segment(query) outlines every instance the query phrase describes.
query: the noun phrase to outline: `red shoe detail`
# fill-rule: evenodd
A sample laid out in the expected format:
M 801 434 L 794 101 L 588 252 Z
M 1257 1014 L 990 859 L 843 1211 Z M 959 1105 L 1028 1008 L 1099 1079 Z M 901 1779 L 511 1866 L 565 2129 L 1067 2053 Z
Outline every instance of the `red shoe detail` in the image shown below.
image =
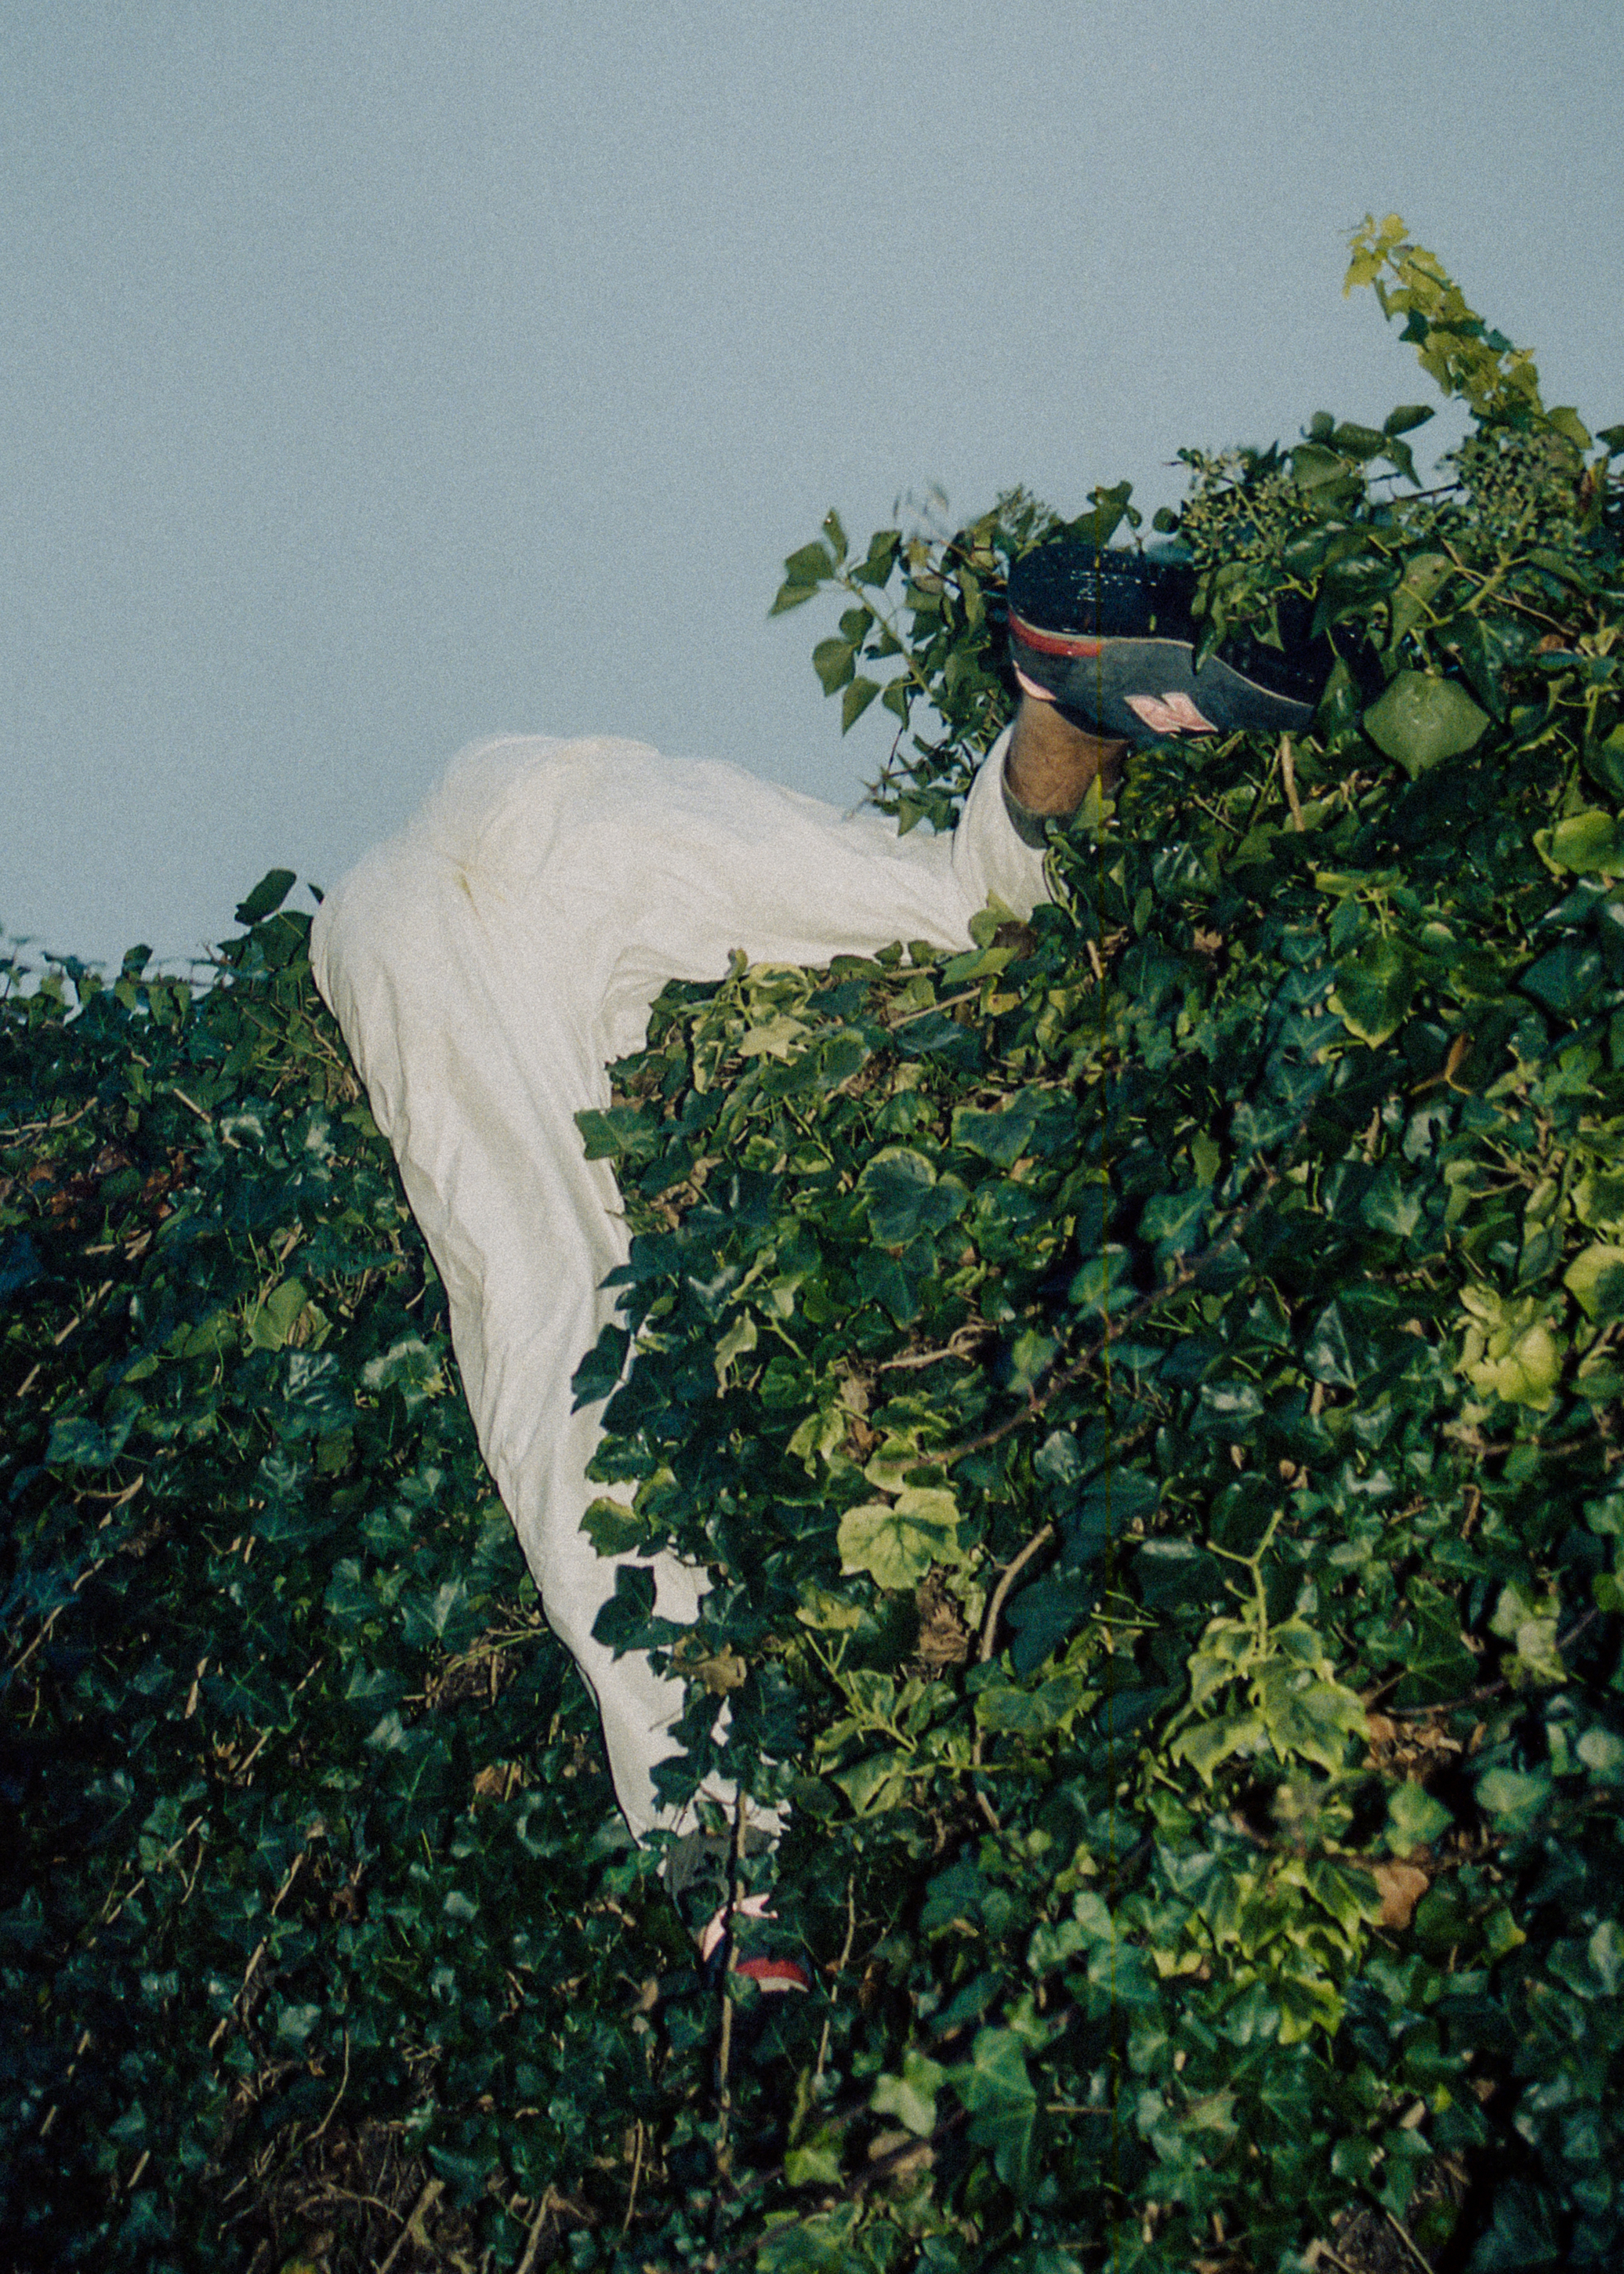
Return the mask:
M 1061 633 L 1039 629 L 1011 612 L 1009 621 L 1011 634 L 1021 644 L 1043 655 L 1075 658 L 1093 658 L 1098 656 L 1103 644 L 1101 638 L 1078 633 Z
M 733 1970 L 756 1981 L 763 1994 L 793 1991 L 809 1994 L 812 1985 L 808 1970 L 793 1959 L 776 1958 L 756 1958 L 740 1961 Z
M 755 1980 L 764 1995 L 790 1990 L 808 1993 L 813 1986 L 810 1975 L 800 1962 L 790 1958 L 759 1957 L 739 1961 L 733 1970 Z M 702 1962 L 709 1960 L 722 1940 L 733 1906 L 723 1906 L 703 1929 L 699 1946 Z M 746 1897 L 737 1907 L 739 1915 L 756 1918 L 773 1918 L 766 1894 Z

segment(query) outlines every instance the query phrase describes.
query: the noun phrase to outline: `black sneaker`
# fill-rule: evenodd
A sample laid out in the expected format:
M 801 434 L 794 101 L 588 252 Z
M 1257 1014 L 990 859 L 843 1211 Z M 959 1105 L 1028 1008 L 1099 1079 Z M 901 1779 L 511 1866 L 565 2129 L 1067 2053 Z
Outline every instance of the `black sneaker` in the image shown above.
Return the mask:
M 1013 565 L 1008 588 L 1010 653 L 1017 678 L 1026 693 L 1053 703 L 1079 726 L 1097 735 L 1142 743 L 1171 735 L 1296 732 L 1306 727 L 1334 658 L 1327 644 L 1308 639 L 1309 607 L 1281 604 L 1283 652 L 1242 633 L 1227 639 L 1197 672 L 1193 667 L 1195 572 L 1184 563 L 1122 549 L 1104 551 L 1080 538 L 1064 538 L 1037 546 Z

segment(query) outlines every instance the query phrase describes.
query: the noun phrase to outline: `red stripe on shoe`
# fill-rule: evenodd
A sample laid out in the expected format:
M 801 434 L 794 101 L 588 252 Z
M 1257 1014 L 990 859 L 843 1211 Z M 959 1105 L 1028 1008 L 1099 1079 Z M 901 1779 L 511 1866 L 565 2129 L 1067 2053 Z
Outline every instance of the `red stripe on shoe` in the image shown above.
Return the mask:
M 756 1958 L 740 1961 L 733 1970 L 756 1981 L 763 1993 L 790 1991 L 809 1992 L 812 1985 L 808 1972 L 798 1962 L 789 1959 Z
M 1039 653 L 1055 656 L 1092 658 L 1099 655 L 1104 644 L 1101 638 L 1080 634 L 1064 634 L 1040 630 L 1011 613 L 1009 621 L 1011 635 Z

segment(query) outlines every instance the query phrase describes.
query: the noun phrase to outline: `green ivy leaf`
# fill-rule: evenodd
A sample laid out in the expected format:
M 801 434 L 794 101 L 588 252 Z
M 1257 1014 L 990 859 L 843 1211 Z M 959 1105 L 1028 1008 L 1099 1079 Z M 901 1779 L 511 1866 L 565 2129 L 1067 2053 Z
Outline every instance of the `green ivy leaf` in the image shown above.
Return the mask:
M 1167 1746 L 1169 1758 L 1187 1762 L 1205 1784 L 1209 1786 L 1219 1766 L 1238 1754 L 1254 1755 L 1268 1740 L 1268 1730 L 1261 1713 L 1244 1712 L 1190 1724 Z
M 1329 998 L 1330 1005 L 1354 1035 L 1374 1049 L 1387 1041 L 1402 1023 L 1414 994 L 1417 976 L 1414 960 L 1401 941 L 1389 936 L 1366 943 L 1336 966 L 1336 989 Z
M 618 1502 L 599 1496 L 591 1502 L 582 1517 L 580 1529 L 587 1534 L 598 1555 L 611 1558 L 633 1552 L 649 1544 L 648 1525 L 633 1510 Z
M 1008 2029 L 986 2028 L 977 2032 L 970 2061 L 951 2072 L 951 2082 L 961 2102 L 970 2112 L 969 2137 L 992 2150 L 996 2172 L 1019 2200 L 1029 2193 L 1036 2177 L 1034 2142 L 1038 2099 L 1019 2039 Z
M 1357 1387 L 1357 1376 L 1350 1349 L 1345 1321 L 1340 1306 L 1335 1301 L 1327 1305 L 1311 1326 L 1300 1356 L 1304 1369 L 1315 1381 L 1351 1389 Z
M 1258 1683 L 1259 1708 L 1271 1743 L 1282 1759 L 1304 1758 L 1335 1775 L 1343 1767 L 1347 1738 L 1365 1734 L 1366 1718 L 1364 1704 L 1357 1695 L 1335 1681 L 1315 1678 L 1304 1669 L 1279 1660 L 1263 1668 Z
M 886 1246 L 903 1246 L 921 1233 L 941 1230 L 961 1215 L 970 1198 L 967 1187 L 951 1176 L 939 1180 L 934 1163 L 915 1149 L 904 1147 L 883 1147 L 862 1168 L 858 1182 L 867 1201 L 869 1223 L 876 1239 Z
M 1417 1577 L 1410 1581 L 1406 1592 L 1415 1621 L 1415 1639 L 1405 1656 L 1405 1674 L 1393 1693 L 1395 1705 L 1405 1708 L 1447 1702 L 1466 1695 L 1477 1679 L 1477 1660 L 1463 1644 L 1459 1612 L 1452 1599 L 1427 1580 Z
M 881 692 L 880 684 L 864 676 L 856 676 L 846 686 L 841 706 L 841 732 L 846 733 Z
M 109 1428 L 82 1415 L 59 1414 L 53 1417 L 43 1457 L 48 1467 L 64 1466 L 86 1470 L 98 1470 L 109 1467 L 118 1457 L 133 1425 L 134 1414 L 126 1415 Z
M 1528 1773 L 1494 1766 L 1478 1776 L 1476 1788 L 1478 1805 L 1496 1819 L 1496 1830 L 1511 1834 L 1527 1830 L 1552 1796 L 1552 1781 L 1548 1770 Z
M 273 867 L 235 909 L 235 922 L 248 928 L 259 923 L 279 908 L 297 881 L 295 871 Z
M 876 2114 L 892 2116 L 918 2136 L 929 2136 L 935 2129 L 936 2120 L 936 2096 L 948 2075 L 948 2069 L 911 2046 L 905 2053 L 900 2074 L 883 2074 L 877 2078 L 869 2097 L 869 2109 Z
M 1563 1284 L 1575 1297 L 1587 1317 L 1599 1321 L 1624 1315 L 1624 1246 L 1604 1243 L 1592 1243 L 1572 1261 L 1563 1274 Z
M 869 1755 L 851 1767 L 836 1773 L 832 1781 L 846 1795 L 855 1816 L 862 1818 L 882 1815 L 900 1804 L 906 1793 L 906 1759 L 893 1751 Z
M 831 637 L 819 643 L 813 651 L 813 663 L 826 697 L 833 694 L 851 681 L 854 673 L 856 650 L 851 642 L 842 637 Z
M 1056 1675 L 1032 1690 L 1013 1687 L 982 1688 L 975 1698 L 976 1719 L 984 1728 L 996 1732 L 1035 1738 L 1066 1726 L 1076 1715 L 1096 1701 L 1098 1692 L 1085 1690 L 1082 1677 L 1072 1672 Z
M 1560 870 L 1614 877 L 1624 874 L 1624 840 L 1616 817 L 1593 809 L 1562 818 L 1553 828 L 1535 832 L 1535 845 L 1550 865 Z
M 1569 939 L 1541 957 L 1522 975 L 1520 984 L 1523 992 L 1560 1018 L 1573 1018 L 1580 1013 L 1594 996 L 1603 978 L 1605 968 L 1600 952 L 1576 939 Z
M 894 1590 L 912 1586 L 923 1577 L 933 1563 L 955 1564 L 961 1559 L 958 1538 L 959 1514 L 952 1492 L 941 1487 L 907 1487 L 891 1502 L 865 1503 L 847 1510 L 840 1518 L 837 1540 L 843 1572 L 868 1574 L 883 1589 Z
M 1390 1853 L 1402 1856 L 1437 1841 L 1455 1821 L 1450 1811 L 1415 1780 L 1406 1780 L 1388 1788 L 1385 1841 Z
M 276 1350 L 283 1347 L 306 1306 L 309 1296 L 304 1284 L 295 1277 L 282 1282 L 258 1304 L 248 1317 L 247 1330 L 249 1342 L 256 1348 Z
M 1454 567 L 1446 553 L 1425 552 L 1410 556 L 1389 603 L 1388 652 L 1395 655 L 1404 639 L 1430 612 L 1433 599 Z
M 1456 682 L 1411 669 L 1399 672 L 1380 697 L 1363 713 L 1363 725 L 1368 736 L 1384 754 L 1400 764 L 1413 780 L 1448 757 L 1463 754 L 1477 745 L 1489 724 L 1488 717 Z

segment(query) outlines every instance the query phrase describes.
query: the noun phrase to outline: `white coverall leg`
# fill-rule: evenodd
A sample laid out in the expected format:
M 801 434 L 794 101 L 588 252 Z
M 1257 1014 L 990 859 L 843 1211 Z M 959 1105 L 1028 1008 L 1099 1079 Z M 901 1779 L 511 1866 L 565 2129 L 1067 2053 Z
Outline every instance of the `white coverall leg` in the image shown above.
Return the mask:
M 602 1405 L 572 1412 L 571 1375 L 615 1310 L 602 1280 L 626 1260 L 629 1244 L 610 1165 L 584 1159 L 575 1113 L 609 1103 L 608 1062 L 643 1046 L 650 1003 L 669 980 L 720 980 L 731 954 L 809 965 L 912 938 L 957 950 L 990 894 L 1023 916 L 1043 897 L 1042 854 L 1019 839 L 1002 799 L 1003 741 L 982 766 L 952 836 L 899 835 L 883 816 L 850 816 L 719 764 L 670 760 L 636 742 L 508 738 L 464 751 L 403 832 L 362 861 L 318 911 L 310 945 L 316 981 L 342 1029 L 447 1292 L 453 1343 L 483 1452 L 516 1529 L 549 1621 L 580 1667 L 600 1707 L 614 1789 L 635 1836 L 673 1819 L 657 1804 L 650 1771 L 671 1753 L 684 1690 L 635 1653 L 617 1659 L 590 1632 L 615 1584 L 616 1561 L 598 1556 L 579 1522 L 598 1490 L 584 1475 L 600 1434 Z M 692 1618 L 703 1577 L 667 1555 L 652 1560 L 661 1615 Z

